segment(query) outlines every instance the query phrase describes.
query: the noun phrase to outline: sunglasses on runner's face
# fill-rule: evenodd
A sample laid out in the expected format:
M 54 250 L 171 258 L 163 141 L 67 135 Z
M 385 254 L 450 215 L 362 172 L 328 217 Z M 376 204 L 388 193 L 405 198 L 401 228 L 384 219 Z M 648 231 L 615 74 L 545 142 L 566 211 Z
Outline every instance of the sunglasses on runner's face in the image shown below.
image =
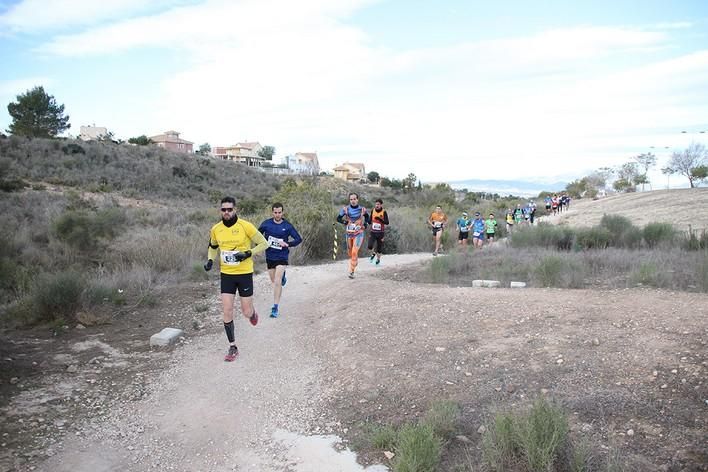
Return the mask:
M 232 208 L 221 208 L 221 212 L 233 212 L 234 210 L 233 206 Z

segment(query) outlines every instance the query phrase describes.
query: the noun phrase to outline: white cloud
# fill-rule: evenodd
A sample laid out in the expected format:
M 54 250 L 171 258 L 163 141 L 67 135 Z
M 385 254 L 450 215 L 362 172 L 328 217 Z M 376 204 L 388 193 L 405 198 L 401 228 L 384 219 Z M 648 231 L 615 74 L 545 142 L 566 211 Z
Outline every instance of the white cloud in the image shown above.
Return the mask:
M 645 30 L 633 28 L 583 27 L 552 30 L 529 36 L 470 42 L 447 48 L 396 51 L 385 48 L 347 22 L 349 14 L 369 2 L 312 0 L 296 2 L 246 0 L 238 3 L 217 1 L 171 9 L 165 13 L 123 21 L 79 33 L 60 36 L 41 47 L 43 52 L 63 56 L 84 56 L 147 47 L 167 48 L 177 52 L 184 61 L 184 70 L 164 80 L 162 96 L 151 98 L 159 106 L 152 111 L 156 133 L 170 127 L 182 131 L 186 139 L 220 145 L 248 139 L 276 146 L 279 155 L 297 151 L 319 151 L 322 163 L 332 166 L 345 160 L 365 161 L 368 169 L 400 177 L 412 171 L 428 180 L 554 175 L 611 164 L 637 147 L 654 145 L 645 138 L 648 130 L 704 120 L 706 96 L 701 87 L 708 77 L 708 53 L 700 52 L 658 62 L 653 54 L 674 46 L 667 27 Z
M 52 80 L 47 77 L 28 77 L 24 78 L 0 81 L 0 96 L 7 96 L 12 95 L 13 97 L 37 86 L 44 86 L 46 91 L 47 86 L 52 84 Z
M 8 9 L 0 18 L 0 32 L 18 32 L 34 34 L 48 30 L 53 31 L 66 29 L 76 26 L 89 25 L 106 20 L 113 20 L 129 15 L 137 14 L 174 4 L 184 3 L 188 0 L 152 0 L 148 2 L 141 0 L 73 0 L 52 1 L 42 0 L 22 0 Z

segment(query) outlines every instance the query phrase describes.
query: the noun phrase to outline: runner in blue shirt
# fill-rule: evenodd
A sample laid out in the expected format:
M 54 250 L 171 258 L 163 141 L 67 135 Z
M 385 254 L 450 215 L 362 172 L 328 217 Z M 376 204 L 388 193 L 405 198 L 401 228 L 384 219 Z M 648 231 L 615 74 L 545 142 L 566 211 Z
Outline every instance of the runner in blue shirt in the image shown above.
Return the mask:
M 484 220 L 479 212 L 475 212 L 475 218 L 472 222 L 472 229 L 473 243 L 474 247 L 481 249 L 483 245 L 484 240 L 485 228 L 485 224 Z
M 463 246 L 467 246 L 470 228 L 472 223 L 468 216 L 468 212 L 463 212 L 461 217 L 456 221 L 456 225 L 458 230 L 458 243 Z
M 274 288 L 274 302 L 270 316 L 273 318 L 277 318 L 279 314 L 279 304 L 282 292 L 282 288 L 287 282 L 286 274 L 285 270 L 288 264 L 289 252 L 289 248 L 299 245 L 303 240 L 292 224 L 283 218 L 283 203 L 276 202 L 272 206 L 272 210 L 273 218 L 264 220 L 259 227 L 259 230 L 266 239 L 268 243 L 268 247 L 266 251 L 266 261 L 268 272 Z

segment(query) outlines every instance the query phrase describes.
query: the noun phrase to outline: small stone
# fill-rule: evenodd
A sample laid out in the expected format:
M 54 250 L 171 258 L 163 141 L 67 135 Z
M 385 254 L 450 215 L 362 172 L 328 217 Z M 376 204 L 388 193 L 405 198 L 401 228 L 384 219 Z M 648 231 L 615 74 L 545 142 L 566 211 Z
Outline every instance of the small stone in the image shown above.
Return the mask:
M 67 367 L 66 371 L 70 373 L 74 373 L 78 372 L 78 368 L 76 364 L 72 364 Z
M 506 392 L 511 394 L 512 393 L 516 390 L 516 388 L 515 386 L 511 384 L 507 384 L 506 388 Z
M 581 428 L 581 431 L 585 433 L 587 433 L 591 431 L 592 429 L 592 425 L 587 423 L 584 423 Z
M 438 352 L 443 352 L 447 349 L 443 347 L 435 347 L 435 351 Z
M 486 431 L 486 426 L 482 425 L 478 428 L 477 433 L 481 434 L 484 434 Z
M 594 346 L 598 346 L 600 344 L 600 340 L 598 338 L 594 338 L 592 341 L 592 343 Z
M 394 456 L 395 458 L 395 453 L 394 453 L 390 451 L 384 451 L 383 453 L 385 457 L 389 460 L 393 459 Z
M 75 327 L 75 329 L 80 330 L 82 330 L 86 328 L 85 326 L 79 323 Z
M 630 430 L 627 430 L 626 434 L 628 435 L 626 436 L 634 436 L 634 430 L 632 429 L 628 429 Z
M 472 373 L 470 372 L 465 372 L 465 376 L 472 376 Z
M 660 388 L 662 389 L 666 389 L 668 385 L 667 384 L 663 384 Z
M 654 370 L 652 373 L 653 376 L 656 377 L 658 376 L 658 371 Z
M 556 362 L 558 365 L 563 364 L 564 360 L 561 358 L 559 360 L 558 358 Z
M 672 369 L 671 372 L 672 374 L 676 374 L 678 372 L 677 369 Z
M 470 443 L 472 442 L 467 436 L 463 435 L 458 435 L 454 438 L 459 441 L 463 443 Z
M 10 380 L 10 384 L 12 384 L 13 385 L 18 383 L 20 379 L 17 377 L 12 377 Z

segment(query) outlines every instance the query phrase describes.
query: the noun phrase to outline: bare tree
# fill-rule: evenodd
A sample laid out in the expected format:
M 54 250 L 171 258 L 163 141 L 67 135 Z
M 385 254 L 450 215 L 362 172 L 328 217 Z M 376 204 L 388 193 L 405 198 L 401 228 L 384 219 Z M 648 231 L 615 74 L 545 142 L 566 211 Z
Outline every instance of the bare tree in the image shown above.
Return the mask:
M 650 168 L 655 166 L 657 159 L 655 155 L 650 152 L 636 156 L 635 159 L 641 168 L 643 168 L 644 172 L 643 174 L 644 176 L 643 182 L 641 182 L 642 186 L 642 191 L 644 191 L 644 184 L 649 182 L 647 176 L 648 172 Z M 650 186 L 651 189 L 651 183 Z
M 694 188 L 697 180 L 700 181 L 694 174 L 693 170 L 704 165 L 708 159 L 708 152 L 703 144 L 695 143 L 695 142 L 683 151 L 673 153 L 667 167 L 669 173 L 682 175 L 689 179 L 690 188 Z

